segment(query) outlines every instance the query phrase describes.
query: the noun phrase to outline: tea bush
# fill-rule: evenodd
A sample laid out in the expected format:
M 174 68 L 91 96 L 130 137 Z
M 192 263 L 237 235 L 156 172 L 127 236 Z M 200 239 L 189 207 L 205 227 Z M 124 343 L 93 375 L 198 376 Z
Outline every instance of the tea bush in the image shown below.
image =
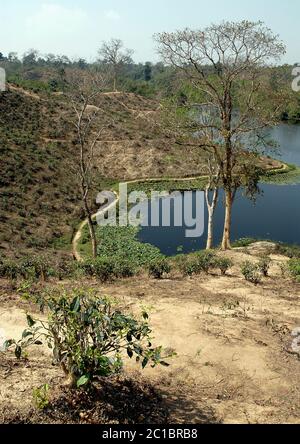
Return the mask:
M 25 348 L 31 345 L 40 345 L 45 341 L 48 346 L 52 350 L 55 363 L 59 365 L 64 373 L 70 386 L 78 388 L 92 383 L 98 377 L 106 377 L 121 371 L 123 367 L 123 352 L 125 351 L 130 359 L 134 357 L 144 368 L 149 364 L 153 367 L 158 364 L 169 365 L 162 358 L 162 347 L 153 347 L 151 336 L 152 332 L 148 324 L 148 314 L 143 311 L 141 320 L 137 320 L 132 316 L 121 312 L 112 302 L 109 298 L 96 296 L 93 292 L 77 291 L 72 294 L 54 295 L 46 299 L 42 297 L 39 302 L 41 310 L 49 309 L 48 322 L 37 321 L 27 314 L 28 327 L 23 333 L 22 337 L 19 341 L 11 340 L 5 342 L 6 349 L 14 348 L 16 358 L 21 358 Z
M 271 259 L 268 257 L 262 257 L 259 262 L 258 265 L 258 269 L 262 274 L 264 277 L 268 277 L 269 273 L 269 271 L 271 263 Z
M 165 274 L 169 274 L 171 271 L 171 266 L 169 262 L 164 258 L 160 259 L 158 259 L 152 262 L 151 263 L 149 267 L 149 276 L 150 276 L 156 279 L 162 279 L 164 275 Z
M 288 267 L 291 274 L 296 280 L 300 282 L 300 259 L 298 259 L 294 258 L 296 259 L 291 259 L 288 264 Z
M 254 264 L 249 261 L 247 261 L 242 264 L 241 271 L 243 275 L 247 281 L 257 285 L 261 282 L 261 274 L 260 276 L 258 265 Z
M 233 266 L 233 262 L 228 258 L 222 257 L 217 257 L 215 261 L 215 268 L 219 268 L 221 272 L 222 275 L 226 275 L 227 271 Z

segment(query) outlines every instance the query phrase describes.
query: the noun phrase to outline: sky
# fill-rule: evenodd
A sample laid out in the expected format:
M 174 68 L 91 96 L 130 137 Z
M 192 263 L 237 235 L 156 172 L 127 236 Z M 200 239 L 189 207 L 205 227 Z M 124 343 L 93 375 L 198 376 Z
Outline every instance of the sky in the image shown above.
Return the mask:
M 282 59 L 283 63 L 300 63 L 300 0 L 252 0 L 248 1 L 242 0 L 146 0 L 12 0 L 0 0 L 0 51 L 6 55 L 13 50 L 21 56 L 27 50 L 31 48 L 37 49 L 43 54 L 49 53 L 64 54 L 72 58 L 82 57 L 92 62 L 97 56 L 97 51 L 103 41 L 118 37 L 123 40 L 126 47 L 135 50 L 134 57 L 135 62 L 159 61 L 153 40 L 154 33 L 185 28 L 199 29 L 224 20 L 238 21 L 243 19 L 264 21 L 287 45 L 287 55 Z

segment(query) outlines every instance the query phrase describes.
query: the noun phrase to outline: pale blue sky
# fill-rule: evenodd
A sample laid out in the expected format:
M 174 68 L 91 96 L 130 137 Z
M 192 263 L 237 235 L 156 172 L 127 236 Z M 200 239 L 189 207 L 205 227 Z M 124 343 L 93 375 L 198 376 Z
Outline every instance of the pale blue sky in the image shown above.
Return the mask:
M 31 0 L 1 0 L 0 16 L 1 20 L 0 37 L 1 52 L 17 51 L 20 55 L 30 48 L 35 48 L 44 53 L 50 52 L 67 55 L 71 57 L 83 57 L 93 60 L 102 41 L 114 37 L 123 39 L 126 46 L 135 50 L 135 61 L 158 60 L 152 36 L 155 32 L 170 31 L 186 27 L 197 28 L 225 20 L 239 20 L 244 19 L 264 21 L 274 32 L 278 33 L 287 45 L 287 54 L 283 61 L 290 63 L 300 62 L 300 0 L 253 0 L 249 1 L 241 0 L 185 0 L 181 1 L 173 0 Z

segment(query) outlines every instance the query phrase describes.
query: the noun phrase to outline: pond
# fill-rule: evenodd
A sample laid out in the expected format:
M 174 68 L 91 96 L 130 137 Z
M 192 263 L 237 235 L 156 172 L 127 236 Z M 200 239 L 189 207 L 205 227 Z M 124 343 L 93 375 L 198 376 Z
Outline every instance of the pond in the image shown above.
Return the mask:
M 232 226 L 232 240 L 248 237 L 282 242 L 292 244 L 300 244 L 300 185 L 280 185 L 260 184 L 261 194 L 254 203 L 239 193 L 234 204 Z M 185 238 L 186 227 L 172 227 L 142 227 L 139 233 L 139 240 L 157 246 L 166 255 L 170 256 L 180 252 L 189 253 L 205 247 L 207 231 L 199 238 Z M 281 125 L 271 130 L 271 137 L 278 142 L 280 156 L 273 155 L 288 163 L 300 165 L 300 126 L 292 125 Z M 223 195 L 221 194 L 215 217 L 215 244 L 220 244 L 222 237 L 224 214 Z M 205 227 L 207 224 L 207 211 L 205 207 Z

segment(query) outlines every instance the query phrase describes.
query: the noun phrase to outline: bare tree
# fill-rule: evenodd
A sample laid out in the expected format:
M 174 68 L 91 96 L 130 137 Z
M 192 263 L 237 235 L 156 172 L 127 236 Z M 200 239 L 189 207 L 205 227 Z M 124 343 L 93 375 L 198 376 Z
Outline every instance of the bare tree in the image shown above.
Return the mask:
M 221 182 L 225 192 L 225 216 L 222 249 L 230 248 L 232 208 L 236 192 L 237 180 L 241 173 L 241 159 L 244 169 L 249 166 L 249 172 L 253 171 L 246 154 L 250 151 L 257 151 L 265 147 L 266 141 L 262 135 L 262 129 L 276 123 L 283 101 L 279 92 L 272 89 L 265 69 L 272 60 L 278 60 L 285 52 L 285 45 L 261 22 L 242 21 L 238 23 L 226 22 L 219 25 L 213 25 L 203 30 L 194 31 L 188 29 L 171 33 L 163 33 L 155 36 L 160 54 L 166 63 L 180 70 L 196 94 L 198 101 L 190 100 L 185 106 L 189 111 L 194 110 L 193 120 L 189 128 L 198 139 L 197 146 L 207 151 L 213 155 L 220 169 Z M 252 180 L 245 169 L 250 184 L 252 187 Z
M 97 100 L 105 89 L 106 81 L 101 75 L 88 71 L 80 72 L 76 70 L 71 70 L 68 74 L 67 78 L 68 88 L 67 96 L 73 110 L 74 114 L 72 122 L 76 130 L 77 138 L 77 145 L 78 150 L 75 154 L 74 158 L 75 164 L 75 171 L 78 178 L 83 205 L 88 224 L 92 246 L 93 257 L 96 258 L 97 254 L 97 241 L 94 224 L 92 218 L 93 213 L 90 195 L 93 187 L 95 164 L 95 148 L 103 131 L 107 128 L 107 125 L 99 125 L 99 115 L 101 111 Z
M 121 40 L 117 39 L 112 39 L 108 42 L 103 42 L 103 43 L 99 51 L 100 61 L 107 65 L 111 68 L 113 75 L 113 85 L 114 91 L 116 91 L 118 78 L 124 66 L 132 63 L 133 50 L 128 49 L 124 48 L 124 44 Z

